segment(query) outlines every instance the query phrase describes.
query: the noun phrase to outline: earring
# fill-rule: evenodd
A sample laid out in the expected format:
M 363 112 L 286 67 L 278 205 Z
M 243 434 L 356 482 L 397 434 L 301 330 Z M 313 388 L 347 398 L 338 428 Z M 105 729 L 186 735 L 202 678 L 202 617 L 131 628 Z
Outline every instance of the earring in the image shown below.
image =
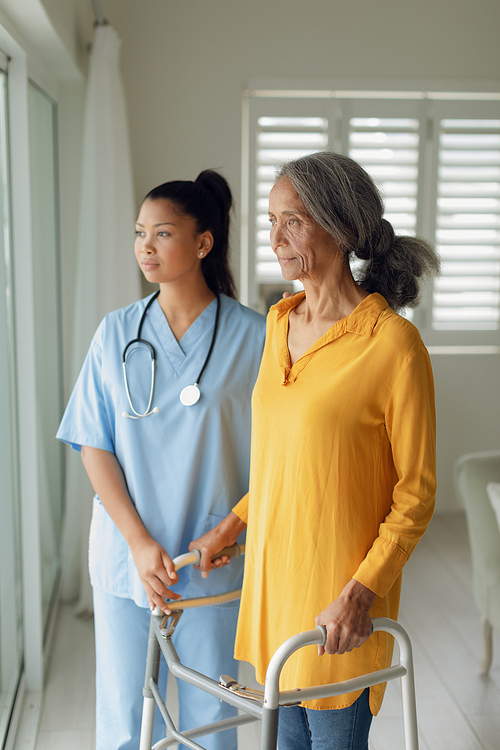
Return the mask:
M 199 254 L 200 257 L 203 257 L 204 254 L 203 251 L 200 251 Z

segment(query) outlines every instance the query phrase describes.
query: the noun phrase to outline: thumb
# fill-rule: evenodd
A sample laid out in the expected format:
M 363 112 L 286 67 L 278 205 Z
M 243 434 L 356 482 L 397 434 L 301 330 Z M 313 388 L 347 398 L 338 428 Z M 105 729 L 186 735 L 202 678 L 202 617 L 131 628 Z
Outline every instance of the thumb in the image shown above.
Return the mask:
M 174 565 L 173 561 L 167 553 L 163 553 L 163 563 L 170 580 L 176 583 L 178 579 L 178 575 L 175 569 L 175 565 Z
M 199 567 L 203 578 L 207 578 L 209 574 L 212 567 L 211 555 L 205 551 L 201 551 L 201 556 L 200 563 Z

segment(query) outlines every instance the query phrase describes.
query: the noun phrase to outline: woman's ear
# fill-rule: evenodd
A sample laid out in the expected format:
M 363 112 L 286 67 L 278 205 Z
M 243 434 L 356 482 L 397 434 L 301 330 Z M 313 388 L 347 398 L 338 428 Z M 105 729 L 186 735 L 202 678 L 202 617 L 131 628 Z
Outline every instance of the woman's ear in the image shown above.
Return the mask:
M 210 231 L 206 231 L 201 234 L 200 239 L 200 251 L 199 253 L 200 257 L 203 257 L 209 253 L 213 247 L 214 241 L 212 233 Z

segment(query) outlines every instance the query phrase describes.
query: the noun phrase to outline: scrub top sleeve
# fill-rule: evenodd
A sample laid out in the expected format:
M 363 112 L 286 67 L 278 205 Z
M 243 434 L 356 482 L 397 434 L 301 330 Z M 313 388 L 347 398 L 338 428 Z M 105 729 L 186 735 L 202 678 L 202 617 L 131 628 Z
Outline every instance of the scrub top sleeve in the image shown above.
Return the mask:
M 353 577 L 379 596 L 384 597 L 391 588 L 429 524 L 434 508 L 436 489 L 436 434 L 433 377 L 427 349 L 421 345 L 409 356 L 397 377 L 386 407 L 385 425 L 391 446 L 394 464 L 398 479 L 394 489 L 391 509 L 379 528 L 379 534 L 368 554 Z
M 232 512 L 236 514 L 240 519 L 242 521 L 246 524 L 248 523 L 248 509 L 249 493 L 246 493 L 243 497 L 237 504 L 237 505 L 232 508 Z
M 77 451 L 81 451 L 81 445 L 114 452 L 114 436 L 111 427 L 105 399 L 102 372 L 102 344 L 104 324 L 104 320 L 96 332 L 65 411 L 56 436 L 60 440 L 67 443 Z

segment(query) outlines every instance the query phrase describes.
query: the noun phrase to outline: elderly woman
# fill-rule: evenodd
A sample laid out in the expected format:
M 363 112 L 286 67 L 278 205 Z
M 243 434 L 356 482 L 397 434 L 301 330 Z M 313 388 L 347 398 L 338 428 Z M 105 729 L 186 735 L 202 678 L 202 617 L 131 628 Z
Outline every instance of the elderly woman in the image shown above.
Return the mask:
M 264 682 L 267 665 L 276 647 L 292 635 L 320 624 L 327 628 L 325 648 L 300 650 L 285 666 L 280 685 L 284 689 L 336 682 L 390 665 L 393 647 L 386 633 L 370 635 L 372 616 L 397 617 L 403 567 L 431 520 L 435 496 L 435 418 L 432 374 L 428 354 L 415 327 L 395 310 L 417 304 L 419 280 L 440 268 L 434 251 L 424 240 L 396 235 L 383 216 L 383 203 L 370 177 L 355 161 L 328 151 L 307 156 L 284 165 L 270 194 L 271 243 L 286 281 L 300 280 L 305 291 L 279 302 L 269 311 L 265 349 L 252 400 L 252 434 L 250 491 L 217 527 L 190 545 L 203 551 L 201 570 L 206 577 L 211 566 L 210 555 L 236 540 L 241 531 L 248 526 L 245 571 L 235 656 L 254 664 L 258 682 Z M 381 708 L 385 685 L 377 685 L 367 690 L 280 709 L 279 750 L 367 750 L 371 719 Z M 353 277 L 348 259 L 353 255 L 365 261 L 358 282 Z M 228 563 L 224 557 L 211 564 L 216 567 Z

